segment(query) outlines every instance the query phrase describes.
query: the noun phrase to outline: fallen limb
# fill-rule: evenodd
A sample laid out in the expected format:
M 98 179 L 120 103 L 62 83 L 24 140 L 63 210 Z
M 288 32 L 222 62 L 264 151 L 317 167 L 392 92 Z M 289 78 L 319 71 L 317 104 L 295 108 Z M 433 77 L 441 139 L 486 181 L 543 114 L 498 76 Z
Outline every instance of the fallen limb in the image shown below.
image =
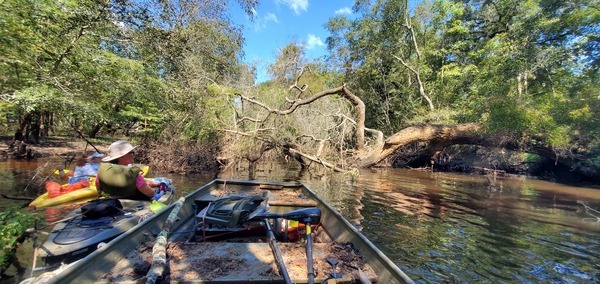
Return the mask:
M 159 277 L 161 277 L 165 269 L 166 265 L 166 256 L 167 238 L 172 226 L 176 219 L 179 211 L 181 207 L 185 201 L 185 197 L 181 197 L 175 204 L 175 208 L 171 212 L 168 217 L 164 225 L 162 230 L 157 237 L 155 243 L 153 247 L 152 258 L 153 259 L 151 268 L 150 269 L 146 276 L 146 283 L 151 284 L 155 283 Z
M 24 197 L 20 197 L 8 196 L 4 194 L 0 194 L 0 197 L 7 198 L 5 199 L 20 200 L 31 201 L 34 199 L 32 198 Z
M 597 214 L 600 214 L 600 211 L 594 209 L 590 207 L 583 202 L 582 201 L 578 201 L 579 204 L 583 205 L 585 209 L 587 214 L 594 217 L 598 223 L 599 221 L 600 223 L 600 215 L 596 215 L 590 212 L 593 212 Z
M 305 154 L 295 149 L 291 148 L 288 149 L 289 152 L 303 157 L 309 160 L 320 164 L 337 172 L 343 172 L 347 171 L 334 165 L 330 163 L 324 161 L 319 158 L 311 156 L 307 154 Z

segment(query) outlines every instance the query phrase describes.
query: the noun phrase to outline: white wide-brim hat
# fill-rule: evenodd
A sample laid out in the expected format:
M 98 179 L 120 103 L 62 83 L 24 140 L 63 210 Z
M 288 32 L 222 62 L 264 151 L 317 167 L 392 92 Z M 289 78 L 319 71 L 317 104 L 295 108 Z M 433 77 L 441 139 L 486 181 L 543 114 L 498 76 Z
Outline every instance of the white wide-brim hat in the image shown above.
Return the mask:
M 124 140 L 120 140 L 111 144 L 108 149 L 108 156 L 105 157 L 101 160 L 105 162 L 114 160 L 119 158 L 127 154 L 137 147 L 130 144 L 128 141 Z

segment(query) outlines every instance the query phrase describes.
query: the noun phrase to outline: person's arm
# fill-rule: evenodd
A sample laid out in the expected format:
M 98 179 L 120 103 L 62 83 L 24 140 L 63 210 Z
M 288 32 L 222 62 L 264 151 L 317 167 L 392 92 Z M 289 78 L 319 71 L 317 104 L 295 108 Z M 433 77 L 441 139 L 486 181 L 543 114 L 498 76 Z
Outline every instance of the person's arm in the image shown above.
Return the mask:
M 149 198 L 150 198 L 154 197 L 155 193 L 154 189 L 149 185 L 141 174 L 139 174 L 136 179 L 136 183 L 137 189 Z
M 73 176 L 74 172 L 74 167 L 71 168 L 68 173 L 65 173 L 64 171 L 64 167 L 62 164 L 58 166 L 57 167 L 59 174 L 59 178 L 64 181 L 68 181 L 69 179 L 69 177 Z
M 99 182 L 98 173 L 97 173 L 94 180 L 94 183 L 98 190 L 99 188 L 100 190 L 100 184 Z

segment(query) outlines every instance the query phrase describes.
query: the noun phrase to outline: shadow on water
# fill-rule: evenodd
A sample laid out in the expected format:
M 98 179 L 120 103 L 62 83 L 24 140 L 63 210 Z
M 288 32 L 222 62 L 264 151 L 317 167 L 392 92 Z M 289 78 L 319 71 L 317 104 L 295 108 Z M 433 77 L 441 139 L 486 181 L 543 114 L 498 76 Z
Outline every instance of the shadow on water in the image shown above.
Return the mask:
M 399 169 L 384 169 L 362 170 L 358 176 L 328 173 L 314 174 L 285 169 L 288 165 L 264 164 L 258 167 L 254 177 L 258 180 L 289 181 L 299 179 L 340 212 L 415 281 L 426 283 L 495 283 L 499 282 L 546 283 L 600 283 L 600 215 L 586 208 L 600 210 L 600 189 L 567 186 L 549 182 L 520 178 L 500 178 L 492 189 L 485 177 L 446 173 L 432 173 L 423 171 Z M 158 173 L 150 175 L 170 177 L 177 186 L 179 196 L 183 196 L 216 177 L 230 179 L 247 179 L 247 172 L 243 168 L 224 172 L 182 176 Z M 24 267 L 31 263 L 31 243 L 25 243 L 18 253 Z M 13 177 L 13 186 L 19 183 L 20 177 Z M 64 213 L 43 213 L 47 216 L 57 216 Z M 15 187 L 11 190 L 4 189 L 4 193 L 15 193 Z M 13 278 L 1 282 L 10 283 L 18 282 Z

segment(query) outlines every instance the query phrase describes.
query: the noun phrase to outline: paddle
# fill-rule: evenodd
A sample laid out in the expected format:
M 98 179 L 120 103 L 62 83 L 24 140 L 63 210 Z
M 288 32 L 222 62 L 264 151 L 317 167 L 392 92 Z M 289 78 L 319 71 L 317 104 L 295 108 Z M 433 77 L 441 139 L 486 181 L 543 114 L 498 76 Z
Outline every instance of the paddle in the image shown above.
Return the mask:
M 316 224 L 320 223 L 321 213 L 320 209 L 315 207 L 311 208 L 308 208 L 291 211 L 284 213 L 280 214 L 274 213 L 264 213 L 257 216 L 256 218 L 266 218 L 264 219 L 281 218 L 297 221 L 301 223 L 305 224 L 307 237 L 307 244 L 306 248 L 307 254 L 307 267 L 308 273 L 309 283 L 314 283 L 314 273 L 312 251 L 311 224 Z M 268 230 L 271 228 L 269 226 Z
M 290 284 L 292 283 L 284 262 L 278 247 L 277 246 L 275 237 L 269 222 L 267 219 L 263 220 L 266 228 L 269 240 L 269 243 L 272 250 L 278 263 L 278 265 L 280 269 L 286 283 L 286 284 Z

